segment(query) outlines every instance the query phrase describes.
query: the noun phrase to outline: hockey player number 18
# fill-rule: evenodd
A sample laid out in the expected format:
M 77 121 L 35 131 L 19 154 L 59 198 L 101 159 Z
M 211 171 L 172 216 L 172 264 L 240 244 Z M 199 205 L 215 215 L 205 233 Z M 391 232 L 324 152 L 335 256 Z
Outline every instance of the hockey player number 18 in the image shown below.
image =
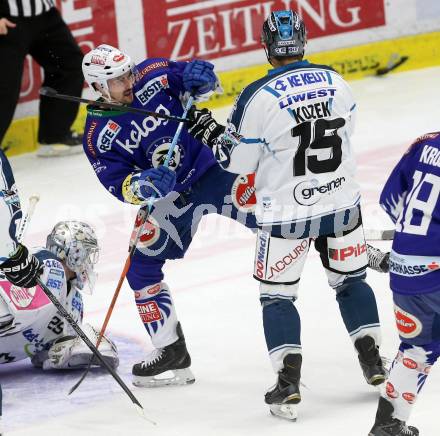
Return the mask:
M 293 176 L 304 176 L 306 173 L 306 167 L 313 173 L 317 174 L 335 171 L 341 163 L 342 157 L 342 140 L 338 134 L 338 129 L 342 128 L 345 124 L 345 119 L 341 118 L 331 120 L 325 119 L 319 119 L 315 122 L 305 122 L 300 124 L 291 130 L 292 137 L 299 138 L 298 148 L 293 161 Z M 319 160 L 317 155 L 309 155 L 309 150 L 321 150 L 329 149 L 330 158 Z
M 440 177 L 430 173 L 425 174 L 419 171 L 415 171 L 413 178 L 414 183 L 411 191 L 408 195 L 408 202 L 405 212 L 401 214 L 399 222 L 401 232 L 418 235 L 427 235 L 428 229 L 432 219 L 432 214 L 438 201 L 440 192 Z M 430 192 L 425 201 L 418 198 L 423 188 L 422 195 L 426 197 L 426 192 Z

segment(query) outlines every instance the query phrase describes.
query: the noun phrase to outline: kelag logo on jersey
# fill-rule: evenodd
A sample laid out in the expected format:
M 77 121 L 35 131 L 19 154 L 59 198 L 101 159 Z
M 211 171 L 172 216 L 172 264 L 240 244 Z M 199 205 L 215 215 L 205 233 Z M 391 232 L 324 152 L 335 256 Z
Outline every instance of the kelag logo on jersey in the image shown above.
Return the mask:
M 98 137 L 97 143 L 97 147 L 100 152 L 103 153 L 110 150 L 113 142 L 116 137 L 122 128 L 115 121 L 109 120 L 106 125 L 101 131 Z
M 168 79 L 166 74 L 155 78 L 149 81 L 138 91 L 135 94 L 140 103 L 144 106 L 163 89 L 169 87 Z
M 168 120 L 162 118 L 158 118 L 151 116 L 143 118 L 141 125 L 133 119 L 130 124 L 134 127 L 129 134 L 129 138 L 124 140 L 124 142 L 116 138 L 116 144 L 132 155 L 133 155 L 135 149 L 139 148 L 141 141 L 149 136 L 149 134 L 156 130 L 159 126 L 163 126 L 168 124 Z M 155 112 L 162 113 L 170 116 L 170 111 L 164 106 L 160 104 L 155 110 Z M 124 134 L 123 138 L 126 136 Z

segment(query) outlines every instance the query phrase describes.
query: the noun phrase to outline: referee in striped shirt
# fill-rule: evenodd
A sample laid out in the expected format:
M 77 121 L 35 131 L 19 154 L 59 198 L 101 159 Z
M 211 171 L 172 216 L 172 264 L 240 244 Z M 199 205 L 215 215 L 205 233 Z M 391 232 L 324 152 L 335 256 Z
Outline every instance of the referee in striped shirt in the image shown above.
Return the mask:
M 56 7 L 54 0 L 0 0 L 0 58 L 5 68 L 2 68 L 0 84 L 0 145 L 12 120 L 19 97 L 25 56 L 29 54 L 44 70 L 44 86 L 49 86 L 64 94 L 81 96 L 83 85 L 83 79 L 81 66 L 83 54 Z M 70 130 L 78 112 L 78 104 L 41 97 L 38 136 L 40 147 L 37 154 L 41 156 L 50 156 L 74 154 L 82 152 L 81 137 Z

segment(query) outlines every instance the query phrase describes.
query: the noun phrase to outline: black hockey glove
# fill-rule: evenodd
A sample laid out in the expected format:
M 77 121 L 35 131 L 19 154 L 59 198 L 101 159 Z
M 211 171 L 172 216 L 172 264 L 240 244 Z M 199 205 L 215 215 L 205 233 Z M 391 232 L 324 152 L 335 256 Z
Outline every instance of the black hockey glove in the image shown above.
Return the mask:
M 28 252 L 28 250 L 24 245 L 19 244 L 14 254 L 6 261 L 0 265 L 0 270 L 2 270 L 8 281 L 17 286 L 29 288 L 37 285 L 36 280 L 42 272 L 43 266 L 37 258 Z
M 389 258 L 390 254 L 389 252 L 385 253 L 378 249 L 368 244 L 367 243 L 368 266 L 372 269 L 378 272 L 387 273 L 389 272 Z
M 205 108 L 200 110 L 193 106 L 188 113 L 189 122 L 187 124 L 187 128 L 190 134 L 196 139 L 200 141 L 204 144 L 212 148 L 215 144 L 215 140 L 225 131 L 225 126 L 224 126 L 216 122 L 209 110 Z

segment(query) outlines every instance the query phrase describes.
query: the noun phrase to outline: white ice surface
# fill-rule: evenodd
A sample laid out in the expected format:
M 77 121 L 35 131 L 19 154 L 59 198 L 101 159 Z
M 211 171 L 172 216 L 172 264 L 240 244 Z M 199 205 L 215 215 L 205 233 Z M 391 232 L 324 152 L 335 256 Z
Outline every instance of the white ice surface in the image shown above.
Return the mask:
M 300 405 L 298 422 L 294 423 L 271 417 L 263 400 L 264 391 L 275 381 L 265 347 L 258 295 L 258 285 L 252 278 L 254 236 L 239 225 L 219 216 L 205 218 L 184 260 L 168 262 L 165 270 L 192 357 L 196 383 L 190 386 L 149 390 L 132 387 L 133 391 L 145 407 L 146 414 L 158 423 L 156 428 L 139 417 L 125 395 L 109 376 L 102 372 L 91 374 L 75 394 L 67 398 L 67 391 L 78 378 L 78 373 L 44 374 L 32 368 L 27 361 L 0 367 L 4 403 L 3 420 L 8 436 L 148 435 L 175 436 L 226 435 L 230 436 L 323 435 L 367 435 L 374 418 L 378 393 L 365 384 L 351 343 L 341 320 L 333 291 L 328 287 L 317 253 L 312 249 L 301 281 L 299 307 L 302 319 L 303 365 L 303 400 Z M 127 253 L 126 249 L 136 208 L 118 202 L 101 187 L 84 156 L 44 160 L 29 155 L 12 159 L 12 165 L 23 202 L 35 191 L 42 195 L 26 239 L 27 245 L 42 245 L 52 224 L 62 219 L 85 219 L 97 227 L 102 247 L 102 254 L 99 266 L 100 277 L 94 296 L 86 298 L 86 320 L 99 326 L 111 299 Z M 376 204 L 381 187 L 389 172 L 412 140 L 424 133 L 440 129 L 440 68 L 355 81 L 352 85 L 358 101 L 358 122 L 354 142 L 358 155 L 359 179 L 363 188 L 364 222 L 371 228 L 392 227 Z M 130 289 L 124 285 L 108 330 L 119 346 L 121 360 L 120 375 L 130 385 L 131 366 L 152 348 L 138 316 Z M 383 328 L 382 355 L 393 358 L 399 341 L 394 324 L 391 297 L 386 276 L 369 272 L 369 282 L 376 292 Z M 411 421 L 419 427 L 423 436 L 438 436 L 440 432 L 436 414 L 440 389 L 438 370 L 434 369 L 416 406 Z M 228 110 L 217 111 L 218 118 L 225 120 Z M 385 249 L 388 243 L 378 243 Z

